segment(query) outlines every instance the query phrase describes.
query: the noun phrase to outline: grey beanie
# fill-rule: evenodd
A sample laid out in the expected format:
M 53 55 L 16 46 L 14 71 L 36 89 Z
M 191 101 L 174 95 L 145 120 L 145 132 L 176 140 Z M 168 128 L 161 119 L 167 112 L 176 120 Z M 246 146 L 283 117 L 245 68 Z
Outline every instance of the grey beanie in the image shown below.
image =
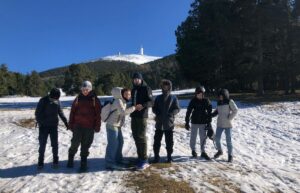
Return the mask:
M 81 86 L 82 89 L 85 88 L 91 91 L 92 89 L 92 83 L 89 81 L 84 81 L 82 84 L 82 88 Z

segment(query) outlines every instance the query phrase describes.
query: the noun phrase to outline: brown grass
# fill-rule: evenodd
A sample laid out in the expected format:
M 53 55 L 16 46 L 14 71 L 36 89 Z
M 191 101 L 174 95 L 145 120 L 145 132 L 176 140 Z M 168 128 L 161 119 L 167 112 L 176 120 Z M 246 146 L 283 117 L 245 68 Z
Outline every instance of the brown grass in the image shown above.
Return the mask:
M 126 186 L 130 188 L 132 188 L 136 190 L 136 192 L 147 193 L 195 193 L 195 191 L 191 188 L 187 182 L 182 181 L 178 181 L 171 179 L 166 179 L 161 177 L 159 173 L 154 171 L 151 168 L 144 171 L 131 173 L 126 179 Z M 158 169 L 163 168 L 169 167 L 168 165 L 162 164 L 156 164 L 154 167 Z
M 173 165 L 170 163 L 154 163 L 156 164 L 151 164 L 151 167 L 156 169 L 160 169 L 171 168 Z
M 235 184 L 227 179 L 223 177 L 217 176 L 213 176 L 207 175 L 203 180 L 219 188 L 225 193 L 234 191 L 236 193 L 241 193 L 240 187 L 239 187 Z
M 14 124 L 21 127 L 34 129 L 36 125 L 36 122 L 34 118 L 31 118 L 27 119 L 21 119 L 15 122 L 13 122 Z
M 183 128 L 184 129 L 185 128 L 185 124 L 183 123 L 175 123 L 175 127 L 178 128 L 182 129 Z

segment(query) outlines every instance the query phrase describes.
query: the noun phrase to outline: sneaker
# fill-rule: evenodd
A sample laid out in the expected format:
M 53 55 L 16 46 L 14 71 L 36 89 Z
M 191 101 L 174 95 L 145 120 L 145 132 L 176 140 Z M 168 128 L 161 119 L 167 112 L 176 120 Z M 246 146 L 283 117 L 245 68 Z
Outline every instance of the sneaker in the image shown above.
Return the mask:
M 192 156 L 193 158 L 197 158 L 197 154 L 196 151 L 193 150 L 192 152 Z
M 228 162 L 230 162 L 230 164 L 233 160 L 233 156 L 232 155 L 228 155 Z
M 222 154 L 223 156 L 223 154 L 222 150 L 218 150 L 216 154 L 214 156 L 215 159 L 219 158 Z
M 150 166 L 148 162 L 149 161 L 141 161 L 137 164 L 136 169 L 139 170 L 144 170 Z
M 204 158 L 206 160 L 211 160 L 209 156 L 208 156 L 206 152 L 202 152 L 201 154 L 201 158 Z

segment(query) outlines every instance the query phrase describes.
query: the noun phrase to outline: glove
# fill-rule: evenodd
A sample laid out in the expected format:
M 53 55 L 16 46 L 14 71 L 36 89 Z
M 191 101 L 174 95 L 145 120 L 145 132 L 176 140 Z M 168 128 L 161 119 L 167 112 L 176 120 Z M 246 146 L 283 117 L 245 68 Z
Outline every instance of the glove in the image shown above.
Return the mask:
M 212 140 L 214 140 L 214 135 L 215 137 L 214 131 L 212 127 L 211 123 L 208 123 L 206 127 L 207 133 L 207 137 Z
M 97 133 L 101 132 L 100 131 L 100 127 L 98 128 L 94 128 L 94 131 Z
M 190 130 L 190 126 L 189 123 L 187 123 L 185 124 L 185 128 L 188 132 Z
M 206 126 L 206 130 L 211 129 L 209 128 L 213 128 L 212 127 L 211 123 L 207 123 Z
M 69 126 L 68 122 L 64 122 L 65 126 L 67 129 L 68 131 L 70 129 Z

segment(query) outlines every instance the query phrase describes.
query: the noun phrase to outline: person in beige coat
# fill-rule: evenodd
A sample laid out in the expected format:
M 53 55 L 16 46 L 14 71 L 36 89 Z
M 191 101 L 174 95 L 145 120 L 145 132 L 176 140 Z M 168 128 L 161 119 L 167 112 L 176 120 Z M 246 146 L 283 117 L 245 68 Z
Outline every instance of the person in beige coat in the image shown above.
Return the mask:
M 214 156 L 215 159 L 220 157 L 223 153 L 221 145 L 221 138 L 223 131 L 225 131 L 227 148 L 228 150 L 228 162 L 232 162 L 233 158 L 232 154 L 233 148 L 231 138 L 233 124 L 232 126 L 232 121 L 237 114 L 238 110 L 237 106 L 233 100 L 229 98 L 229 91 L 226 89 L 222 89 L 218 94 L 218 101 L 216 110 L 212 113 L 212 117 L 217 116 L 218 116 L 217 121 L 217 126 L 215 140 L 216 142 L 217 152 Z
M 121 167 L 123 157 L 122 155 L 123 141 L 123 137 L 121 128 L 124 124 L 125 120 L 125 116 L 130 114 L 136 110 L 136 106 L 127 107 L 127 103 L 131 97 L 131 89 L 123 89 L 119 87 L 114 87 L 111 92 L 114 100 L 111 106 L 111 113 L 108 118 L 106 122 L 107 140 L 108 142 L 106 150 L 105 160 L 107 169 L 120 169 Z

